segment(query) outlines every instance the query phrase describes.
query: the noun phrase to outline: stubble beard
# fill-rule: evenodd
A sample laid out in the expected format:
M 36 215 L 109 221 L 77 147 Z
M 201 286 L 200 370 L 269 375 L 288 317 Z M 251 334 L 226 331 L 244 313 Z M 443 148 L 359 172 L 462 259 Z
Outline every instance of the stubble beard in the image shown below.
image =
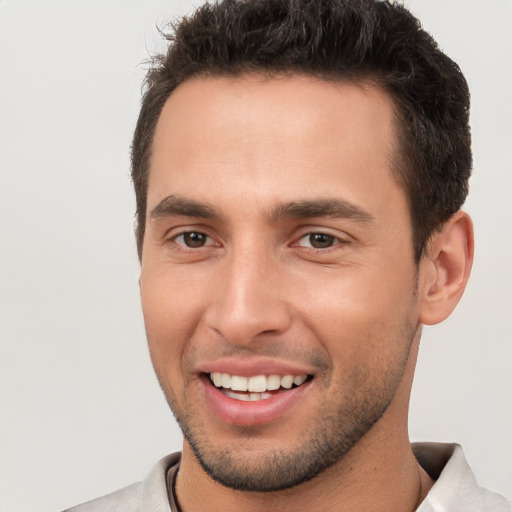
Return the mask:
M 365 404 L 359 414 L 352 408 L 341 408 L 330 417 L 323 416 L 321 425 L 301 435 L 293 449 L 275 449 L 257 453 L 255 462 L 248 460 L 246 446 L 250 444 L 253 436 L 257 437 L 257 429 L 243 428 L 245 431 L 238 439 L 242 454 L 237 450 L 237 443 L 234 441 L 229 451 L 217 449 L 208 441 L 207 436 L 197 433 L 188 420 L 184 420 L 175 414 L 177 420 L 185 438 L 204 471 L 214 480 L 224 486 L 236 490 L 252 492 L 273 492 L 289 489 L 312 479 L 342 459 L 351 449 L 378 420 L 389 406 L 388 400 L 379 408 L 373 404 Z
M 336 403 L 327 403 L 297 440 L 292 448 L 257 451 L 254 457 L 249 454 L 251 443 L 258 435 L 258 427 L 239 427 L 228 450 L 216 448 L 208 436 L 208 427 L 201 422 L 191 409 L 181 411 L 171 393 L 165 393 L 171 409 L 186 439 L 203 470 L 214 480 L 222 485 L 235 490 L 254 492 L 271 492 L 289 489 L 314 478 L 344 458 L 347 454 L 384 414 L 392 400 L 403 377 L 417 328 L 405 323 L 402 334 L 407 344 L 399 361 L 395 361 L 375 380 L 368 384 L 368 375 L 360 374 L 358 380 L 365 384 L 352 386 L 351 393 L 347 393 Z

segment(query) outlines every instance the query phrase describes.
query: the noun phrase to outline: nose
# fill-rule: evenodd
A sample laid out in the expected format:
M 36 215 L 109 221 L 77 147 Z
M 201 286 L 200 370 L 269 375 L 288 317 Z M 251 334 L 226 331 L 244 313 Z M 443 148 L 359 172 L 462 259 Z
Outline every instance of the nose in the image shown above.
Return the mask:
M 276 335 L 284 333 L 289 327 L 291 322 L 290 309 L 286 299 L 286 290 L 285 277 L 277 262 L 269 255 L 258 254 L 254 249 L 230 257 L 224 262 L 217 277 L 220 284 L 212 302 L 205 316 L 206 323 L 209 328 L 214 330 L 230 343 L 240 345 L 248 345 L 263 335 Z

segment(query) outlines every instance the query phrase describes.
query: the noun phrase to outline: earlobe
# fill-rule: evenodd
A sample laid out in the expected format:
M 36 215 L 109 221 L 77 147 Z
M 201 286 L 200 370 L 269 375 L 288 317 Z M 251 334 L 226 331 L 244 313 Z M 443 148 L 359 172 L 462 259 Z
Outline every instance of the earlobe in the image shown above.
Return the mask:
M 444 225 L 441 231 L 433 236 L 428 246 L 427 253 L 420 264 L 421 279 L 419 292 L 421 296 L 420 317 L 420 322 L 426 325 L 436 324 L 446 319 L 457 305 L 465 289 L 470 273 L 473 261 L 474 243 L 473 226 L 469 215 L 460 210 L 450 218 Z

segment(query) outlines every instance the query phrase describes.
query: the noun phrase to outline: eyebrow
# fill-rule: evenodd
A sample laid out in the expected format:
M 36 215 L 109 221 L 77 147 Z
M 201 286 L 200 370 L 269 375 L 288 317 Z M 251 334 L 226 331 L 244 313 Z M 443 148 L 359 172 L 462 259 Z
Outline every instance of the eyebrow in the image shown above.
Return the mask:
M 351 219 L 357 221 L 371 222 L 375 218 L 369 213 L 344 199 L 332 199 L 301 200 L 280 204 L 271 209 L 269 217 L 272 222 L 293 218 L 314 218 L 323 217 Z M 160 201 L 151 213 L 151 218 L 156 219 L 172 216 L 183 216 L 217 220 L 223 220 L 223 215 L 217 209 L 208 203 L 200 202 L 175 195 L 169 195 Z
M 169 195 L 159 202 L 157 206 L 151 211 L 151 218 L 155 219 L 172 216 L 183 216 L 204 218 L 207 219 L 220 220 L 223 216 L 214 207 L 208 204 L 181 197 L 174 195 Z
M 276 221 L 288 218 L 314 218 L 323 217 L 353 219 L 351 220 L 370 222 L 375 219 L 372 215 L 348 201 L 335 198 L 337 199 L 324 199 L 296 201 L 276 206 L 271 213 L 271 220 Z

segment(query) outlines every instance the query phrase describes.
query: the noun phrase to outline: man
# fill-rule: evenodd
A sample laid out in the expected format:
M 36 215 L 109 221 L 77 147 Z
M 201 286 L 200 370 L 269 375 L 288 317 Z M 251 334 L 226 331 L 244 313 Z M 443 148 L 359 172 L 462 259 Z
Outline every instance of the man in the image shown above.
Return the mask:
M 460 448 L 454 445 L 410 445 L 407 430 L 408 403 L 422 326 L 439 323 L 450 315 L 464 291 L 473 259 L 472 221 L 460 209 L 466 196 L 471 166 L 468 89 L 461 72 L 403 7 L 373 0 L 322 2 L 268 0 L 229 2 L 203 7 L 177 27 L 167 52 L 151 69 L 132 148 L 132 174 L 137 197 L 137 240 L 141 266 L 140 289 L 150 353 L 160 384 L 184 434 L 183 452 L 163 459 L 143 482 L 71 510 L 91 510 L 287 510 L 364 511 L 512 510 L 506 499 L 477 486 Z

